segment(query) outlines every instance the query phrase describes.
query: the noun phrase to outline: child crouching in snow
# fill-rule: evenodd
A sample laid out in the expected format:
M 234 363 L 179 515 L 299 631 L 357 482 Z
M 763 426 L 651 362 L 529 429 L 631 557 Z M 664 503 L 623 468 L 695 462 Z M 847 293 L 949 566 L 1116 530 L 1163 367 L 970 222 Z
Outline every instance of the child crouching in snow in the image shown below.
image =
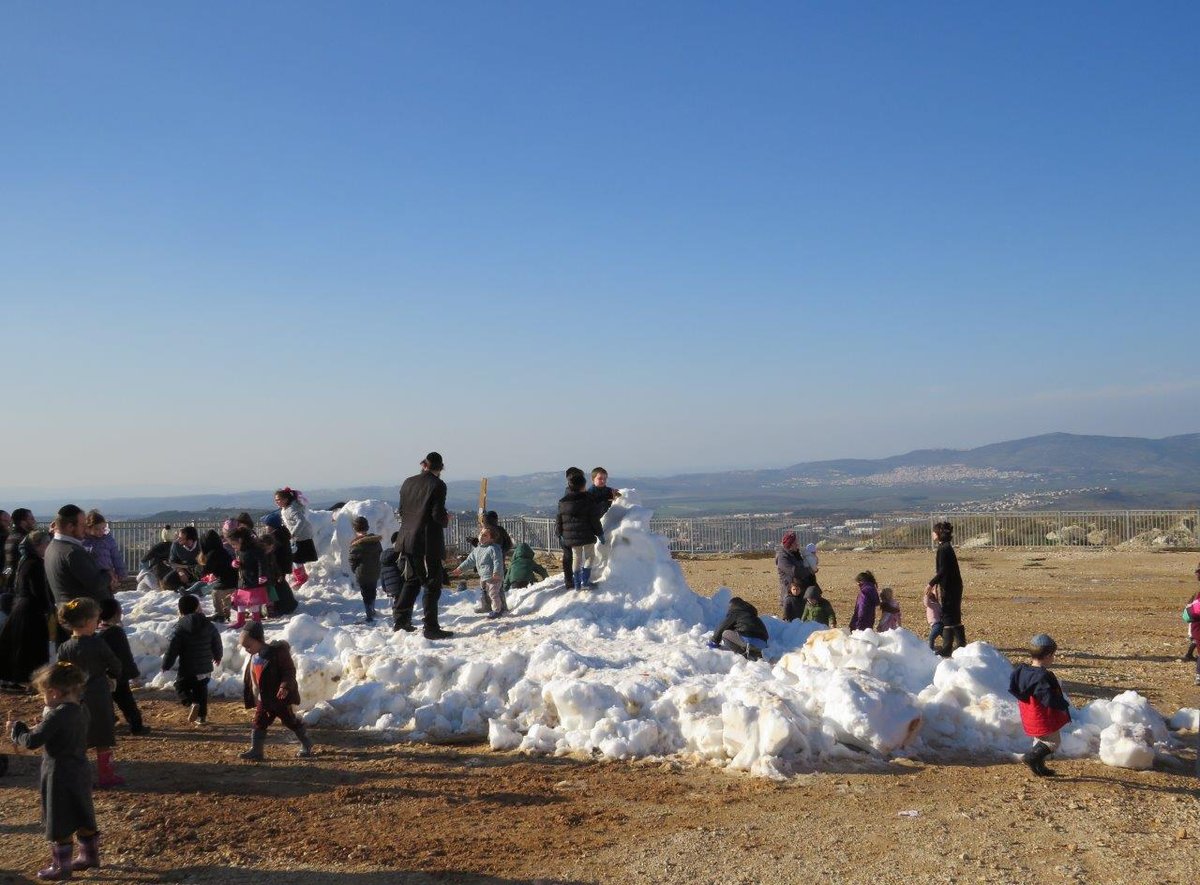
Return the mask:
M 887 587 L 880 590 L 880 607 L 881 613 L 877 631 L 881 633 L 890 630 L 898 628 L 902 625 L 902 618 L 899 604 L 895 601 L 893 588 Z
M 739 654 L 750 660 L 760 660 L 767 646 L 769 638 L 767 630 L 753 605 L 738 597 L 733 597 L 730 601 L 725 618 L 715 631 L 709 644 L 713 648 L 723 647 Z
M 511 563 L 506 573 L 502 588 L 504 592 L 511 588 L 524 588 L 534 583 L 535 576 L 543 580 L 548 579 L 548 571 L 534 560 L 534 550 L 526 543 L 522 543 L 516 546 Z
M 478 613 L 487 613 L 490 619 L 498 618 L 507 611 L 502 587 L 504 576 L 502 547 L 497 543 L 496 535 L 490 527 L 484 527 L 479 536 L 479 545 L 475 547 L 463 562 L 449 574 L 453 577 L 460 577 L 464 570 L 472 570 L 478 573 L 481 583 L 481 597 L 480 606 L 474 610 Z
M 261 761 L 268 727 L 277 718 L 295 733 L 301 744 L 301 748 L 297 755 L 302 758 L 313 756 L 313 745 L 304 726 L 291 707 L 300 703 L 295 666 L 288 643 L 284 641 L 266 642 L 261 622 L 255 621 L 246 625 L 241 632 L 240 643 L 250 658 L 244 673 L 244 703 L 247 709 L 255 709 L 251 748 L 238 757 L 247 761 Z
M 82 871 L 100 866 L 98 832 L 93 805 L 91 772 L 86 755 L 88 716 L 81 702 L 88 676 L 79 666 L 62 662 L 43 667 L 34 674 L 33 685 L 43 696 L 46 710 L 40 723 L 32 729 L 22 721 L 6 722 L 6 730 L 13 744 L 28 750 L 42 749 L 41 787 L 42 817 L 52 853 L 51 864 L 37 873 L 40 880 L 58 881 L 70 879 L 73 871 Z M 72 837 L 79 840 L 79 853 L 72 859 Z
M 1061 742 L 1060 730 L 1071 721 L 1068 702 L 1054 673 L 1049 669 L 1054 663 L 1057 644 L 1048 634 L 1039 634 L 1031 640 L 1029 650 L 1031 663 L 1016 665 L 1011 675 L 1009 692 L 1017 698 L 1024 731 L 1035 740 L 1031 750 L 1022 756 L 1022 760 L 1036 776 L 1043 777 L 1056 775 L 1045 764 L 1045 760 L 1057 750 Z
M 238 571 L 238 589 L 233 595 L 231 601 L 238 614 L 234 629 L 240 628 L 245 624 L 248 613 L 255 622 L 262 620 L 262 610 L 269 604 L 268 577 L 262 551 L 252 530 L 243 526 L 231 533 L 229 539 L 236 556 L 232 564 Z

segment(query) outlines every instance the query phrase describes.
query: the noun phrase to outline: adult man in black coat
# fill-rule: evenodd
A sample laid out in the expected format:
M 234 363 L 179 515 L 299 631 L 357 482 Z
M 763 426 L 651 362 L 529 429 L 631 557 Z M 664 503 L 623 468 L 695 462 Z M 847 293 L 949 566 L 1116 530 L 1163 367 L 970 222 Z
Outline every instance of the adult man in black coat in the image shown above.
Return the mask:
M 405 480 L 401 488 L 399 505 L 401 528 L 395 543 L 405 581 L 403 589 L 394 610 L 394 630 L 413 631 L 412 614 L 417 595 L 424 587 L 424 636 L 430 639 L 446 639 L 454 634 L 450 631 L 442 630 L 438 622 L 438 603 L 441 593 L 445 550 L 444 529 L 450 520 L 446 507 L 447 486 L 440 478 L 444 466 L 442 455 L 431 451 L 421 463 L 422 472 Z
M 55 533 L 44 557 L 47 579 L 54 597 L 55 604 L 59 605 L 79 597 L 88 597 L 98 601 L 112 597 L 109 571 L 101 570 L 93 556 L 81 545 L 84 534 L 84 513 L 77 505 L 69 504 L 59 509 L 54 525 Z

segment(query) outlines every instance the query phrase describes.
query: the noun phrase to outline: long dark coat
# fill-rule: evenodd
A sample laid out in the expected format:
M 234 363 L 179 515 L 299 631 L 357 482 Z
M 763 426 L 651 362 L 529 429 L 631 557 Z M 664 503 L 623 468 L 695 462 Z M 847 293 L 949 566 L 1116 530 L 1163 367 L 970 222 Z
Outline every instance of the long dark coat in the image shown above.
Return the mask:
M 101 636 L 94 634 L 90 636 L 72 637 L 58 647 L 58 661 L 65 661 L 77 665 L 89 675 L 82 700 L 90 717 L 86 747 L 103 749 L 115 747 L 115 717 L 109 678 L 118 679 L 122 672 L 122 663 Z
M 414 560 L 423 560 L 425 564 L 425 573 L 432 583 L 440 573 L 445 554 L 444 528 L 449 524 L 449 516 L 446 510 L 447 486 L 441 479 L 427 471 L 407 478 L 400 489 L 400 510 L 401 528 L 395 546 L 399 553 Z
M 43 749 L 40 781 L 42 810 L 46 836 L 49 841 L 61 841 L 69 838 L 79 829 L 97 830 L 92 798 L 92 772 L 86 756 L 86 740 L 89 729 L 88 710 L 77 703 L 65 703 L 50 711 L 33 730 L 20 721 L 14 724 L 11 737 L 21 747 L 28 750 Z
M 28 554 L 19 562 L 14 585 L 15 600 L 12 612 L 0 632 L 0 679 L 12 682 L 27 683 L 35 670 L 49 662 L 49 646 L 48 617 L 53 610 L 53 601 L 46 578 L 43 560 L 35 554 Z

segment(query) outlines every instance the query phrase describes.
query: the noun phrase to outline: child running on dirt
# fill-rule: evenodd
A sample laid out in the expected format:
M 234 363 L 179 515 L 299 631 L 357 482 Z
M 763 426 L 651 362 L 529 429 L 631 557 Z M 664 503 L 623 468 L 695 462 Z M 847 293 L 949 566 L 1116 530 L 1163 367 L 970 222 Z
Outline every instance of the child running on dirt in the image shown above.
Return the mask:
M 450 573 L 450 577 L 460 577 L 464 571 L 475 571 L 479 576 L 481 584 L 481 594 L 480 605 L 474 610 L 478 613 L 487 613 L 490 620 L 501 616 L 507 611 L 503 591 L 503 583 L 504 575 L 502 550 L 492 529 L 486 526 L 480 531 L 479 543 L 464 560 Z
M 1195 684 L 1200 685 L 1200 658 L 1195 655 L 1197 645 L 1200 645 L 1200 591 L 1198 591 L 1193 599 L 1184 610 L 1184 617 L 1189 625 L 1189 634 L 1191 642 L 1190 651 L 1192 655 L 1192 659 L 1196 661 L 1196 673 L 1194 679 Z M 1196 570 L 1200 574 L 1200 567 Z
M 178 674 L 174 686 L 182 704 L 189 706 L 188 721 L 197 726 L 203 726 L 207 723 L 208 701 L 208 684 L 215 666 L 219 665 L 223 656 L 223 647 L 219 629 L 201 612 L 199 598 L 185 594 L 178 602 L 179 617 L 162 660 L 162 671 L 169 671 L 178 663 Z
M 150 733 L 150 728 L 144 724 L 142 715 L 130 688 L 131 681 L 141 675 L 134 659 L 122 621 L 121 607 L 115 599 L 109 598 L 100 602 L 101 627 L 99 634 L 120 661 L 122 670 L 112 694 L 112 700 L 124 717 L 133 735 L 141 735 Z
M 813 621 L 821 623 L 828 627 L 837 628 L 837 619 L 832 605 L 823 596 L 819 586 L 812 585 L 805 592 L 805 605 L 801 617 L 803 621 Z
M 902 627 L 902 617 L 899 604 L 895 599 L 894 591 L 889 586 L 880 590 L 880 619 L 877 629 L 880 633 Z
M 102 788 L 115 787 L 124 784 L 124 779 L 116 774 L 112 756 L 115 745 L 115 714 L 109 678 L 118 679 L 122 672 L 121 662 L 101 637 L 96 635 L 100 621 L 99 603 L 89 597 L 80 597 L 60 605 L 57 612 L 59 623 L 71 630 L 72 636 L 58 647 L 57 660 L 79 666 L 88 676 L 83 695 L 83 702 L 87 710 L 87 747 L 96 749 L 98 786 Z
M 369 532 L 369 522 L 364 516 L 355 516 L 351 523 L 356 534 L 350 544 L 349 564 L 355 576 L 364 605 L 366 623 L 373 624 L 376 616 L 375 605 L 381 569 L 381 558 L 383 553 L 381 536 Z
M 1054 673 L 1049 669 L 1054 662 L 1058 644 L 1047 634 L 1037 634 L 1029 643 L 1030 664 L 1018 664 L 1011 674 L 1009 692 L 1017 698 L 1024 731 L 1035 740 L 1031 750 L 1021 757 L 1036 777 L 1054 776 L 1055 772 L 1045 766 L 1045 760 L 1057 750 L 1061 742 L 1060 730 L 1071 721 L 1068 702 Z
M 295 666 L 288 643 L 284 641 L 266 642 L 261 622 L 255 621 L 246 624 L 241 633 L 240 644 L 250 657 L 244 673 L 244 703 L 247 709 L 254 709 L 251 749 L 239 755 L 241 759 L 248 761 L 263 761 L 263 750 L 268 727 L 277 718 L 297 735 L 302 748 L 296 754 L 301 758 L 309 758 L 314 754 L 313 745 L 305 727 L 291 707 L 300 703 Z
M 1197 662 L 1198 674 L 1198 684 L 1200 684 L 1200 661 L 1197 657 L 1197 645 L 1196 632 L 1192 624 L 1196 623 L 1189 616 L 1185 607 L 1184 617 L 1184 621 L 1189 624 L 1188 631 L 1188 645 L 1184 656 L 1180 659 L 1184 662 Z M 1189 601 L 1188 605 L 1200 598 L 1200 591 L 1197 591 L 1194 597 Z M 1195 576 L 1200 580 L 1200 565 L 1194 571 Z
M 34 674 L 33 687 L 42 693 L 46 710 L 40 723 L 32 729 L 21 721 L 6 721 L 5 729 L 14 744 L 26 750 L 43 749 L 40 779 L 43 824 L 52 852 L 50 865 L 37 872 L 37 878 L 47 881 L 69 880 L 74 872 L 100 867 L 99 838 L 92 797 L 92 777 L 86 754 L 89 716 L 80 703 L 89 677 L 81 668 L 71 663 L 62 662 L 43 667 Z M 72 859 L 72 838 L 78 839 L 79 853 Z

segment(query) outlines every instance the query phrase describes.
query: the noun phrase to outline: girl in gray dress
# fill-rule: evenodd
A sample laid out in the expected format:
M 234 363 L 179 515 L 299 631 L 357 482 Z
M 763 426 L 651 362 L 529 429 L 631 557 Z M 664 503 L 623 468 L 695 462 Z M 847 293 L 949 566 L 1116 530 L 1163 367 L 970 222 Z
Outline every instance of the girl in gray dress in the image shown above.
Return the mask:
M 70 879 L 73 872 L 100 866 L 99 839 L 92 800 L 91 771 L 86 756 L 86 739 L 88 727 L 88 710 L 80 703 L 88 678 L 82 669 L 70 663 L 57 663 L 40 668 L 33 677 L 33 686 L 42 693 L 48 711 L 38 725 L 32 729 L 21 721 L 6 723 L 6 730 L 14 745 L 29 750 L 43 749 L 40 783 L 43 820 L 52 851 L 51 865 L 37 872 L 38 879 L 53 881 Z M 72 836 L 79 841 L 79 853 L 72 859 Z
M 99 605 L 95 600 L 81 596 L 58 607 L 58 621 L 72 631 L 72 636 L 58 647 L 57 661 L 71 663 L 83 669 L 88 678 L 83 698 L 90 719 L 86 746 L 96 750 L 98 786 L 102 788 L 120 786 L 125 780 L 116 775 L 112 755 L 115 744 L 115 717 L 110 679 L 118 679 L 123 671 L 122 663 L 97 631 L 99 624 Z

